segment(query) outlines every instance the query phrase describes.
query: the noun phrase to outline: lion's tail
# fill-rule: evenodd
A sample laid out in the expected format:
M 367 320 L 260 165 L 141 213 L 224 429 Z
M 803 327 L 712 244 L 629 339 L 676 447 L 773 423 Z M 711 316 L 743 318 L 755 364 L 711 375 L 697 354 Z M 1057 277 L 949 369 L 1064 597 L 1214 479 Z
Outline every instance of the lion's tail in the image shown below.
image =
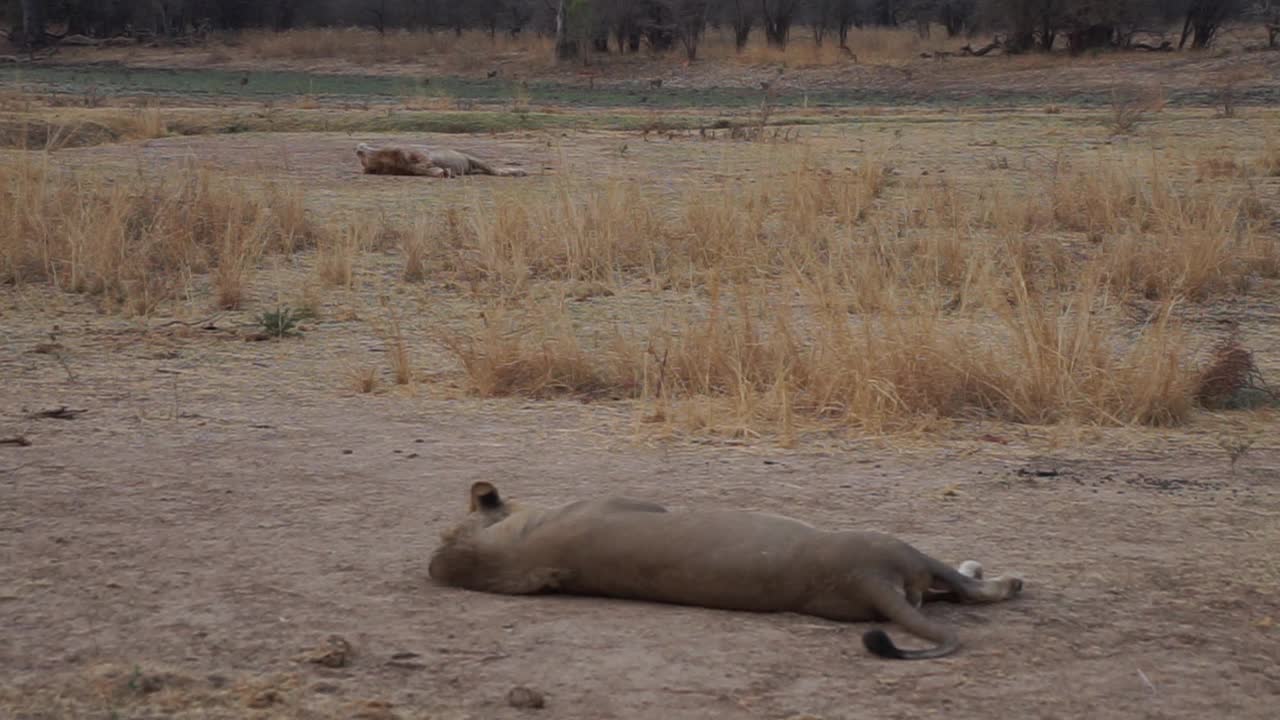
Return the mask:
M 867 650 L 880 657 L 891 659 L 926 659 L 942 657 L 953 653 L 959 649 L 961 643 L 957 634 L 949 628 L 929 619 L 908 601 L 899 590 L 886 583 L 877 583 L 871 594 L 876 609 L 890 620 L 900 625 L 912 634 L 937 643 L 935 647 L 919 650 L 904 650 L 895 645 L 883 630 L 877 629 L 866 632 L 863 636 L 863 643 Z

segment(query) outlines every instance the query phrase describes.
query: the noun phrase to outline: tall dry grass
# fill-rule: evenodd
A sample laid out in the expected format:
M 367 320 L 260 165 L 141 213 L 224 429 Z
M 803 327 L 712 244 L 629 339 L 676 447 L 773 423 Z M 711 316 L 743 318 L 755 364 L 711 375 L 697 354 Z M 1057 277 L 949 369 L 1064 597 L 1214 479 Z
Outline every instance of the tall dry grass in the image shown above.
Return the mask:
M 945 31 L 935 27 L 926 37 L 913 29 L 881 27 L 850 28 L 847 40 L 848 52 L 840 47 L 838 34 L 826 33 L 820 46 L 816 41 L 812 28 L 796 27 L 786 48 L 777 48 L 766 43 L 761 32 L 754 33 L 745 47 L 740 50 L 735 46 L 732 30 L 709 31 L 699 48 L 699 58 L 748 64 L 780 64 L 789 67 L 818 67 L 859 63 L 863 64 L 902 63 L 918 59 L 922 53 L 954 52 L 971 40 L 947 37 Z
M 362 63 L 412 63 L 433 62 L 461 68 L 487 67 L 496 61 L 518 58 L 522 63 L 552 64 L 554 39 L 530 33 L 514 38 L 503 32 L 491 37 L 486 32 L 466 31 L 460 37 L 452 32 L 391 30 L 383 34 L 364 28 L 309 28 L 280 32 L 249 30 L 221 37 L 231 50 L 242 49 L 254 58 L 293 60 L 326 60 L 340 59 Z
M 620 278 L 641 277 L 661 286 L 688 285 L 711 271 L 736 278 L 778 275 L 793 271 L 806 272 L 813 258 L 852 252 L 839 238 L 838 229 L 855 227 L 889 182 L 883 163 L 873 158 L 855 169 L 832 174 L 799 159 L 776 174 L 777 183 L 737 183 L 721 190 L 697 189 L 677 202 L 628 182 L 590 184 L 563 173 L 549 193 L 499 192 L 490 203 L 475 197 L 464 216 L 452 215 L 435 243 L 426 241 L 420 228 L 414 229 L 405 245 L 406 275 L 418 277 L 426 266 L 439 266 L 456 277 L 499 294 L 524 292 L 534 280 L 617 282 Z M 856 244 L 854 238 L 846 235 L 842 240 Z M 850 263 L 862 256 L 852 253 Z
M 316 237 L 315 270 L 321 281 L 330 286 L 346 288 L 354 288 L 356 280 L 357 271 L 362 254 L 374 247 L 378 234 L 378 227 L 370 219 L 362 217 L 350 223 L 327 229 Z
M 1267 177 L 1275 177 L 1280 176 L 1280 136 L 1275 133 L 1269 133 L 1265 139 L 1263 151 L 1255 163 L 1257 174 Z
M 1197 301 L 1244 287 L 1251 276 L 1275 277 L 1275 258 L 1280 248 L 1269 229 L 1270 214 L 1248 188 L 1194 183 L 1173 177 L 1166 158 L 1152 157 L 1144 161 L 1119 158 L 1100 158 L 1055 170 L 1038 181 L 1016 185 L 993 184 L 968 196 L 946 185 L 926 188 L 903 201 L 900 225 L 927 230 L 920 242 L 907 242 L 914 255 L 939 264 L 941 279 L 964 277 L 971 270 L 974 255 L 996 250 L 1006 270 L 1017 269 L 1023 276 L 1056 286 L 1081 276 L 1102 277 L 1116 289 L 1153 298 L 1185 297 Z
M 660 288 L 703 284 L 711 272 L 727 282 L 789 278 L 812 296 L 830 300 L 823 287 L 851 290 L 851 306 L 867 312 L 897 301 L 882 296 L 908 292 L 919 300 L 944 291 L 948 299 L 960 292 L 968 308 L 989 304 L 1014 292 L 1008 278 L 1023 277 L 1039 291 L 1071 290 L 1084 277 L 1099 278 L 1118 292 L 1134 292 L 1150 298 L 1202 300 L 1246 286 L 1251 276 L 1274 276 L 1279 247 L 1268 227 L 1270 215 L 1252 193 L 1171 180 L 1159 158 L 1145 163 L 1110 156 L 1063 166 L 1037 180 L 989 183 L 975 190 L 940 182 L 891 184 L 893 176 L 885 161 L 872 156 L 854 168 L 831 172 L 809 158 L 780 156 L 770 182 L 730 183 L 720 190 L 682 189 L 678 198 L 629 183 L 584 184 L 567 173 L 559 176 L 550 192 L 499 191 L 490 202 L 474 196 L 467 211 L 454 210 L 442 229 L 413 229 L 405 240 L 406 276 L 420 279 L 435 267 L 493 295 L 518 295 L 540 280 L 617 283 L 640 277 Z
M 1147 165 L 1104 155 L 1093 162 L 1061 163 L 1031 187 L 995 182 L 976 191 L 942 183 L 895 182 L 884 163 L 871 158 L 853 170 L 830 173 L 805 158 L 783 166 L 770 181 L 709 193 L 658 194 L 627 185 L 578 188 L 565 179 L 551 196 L 503 195 L 491 206 L 474 201 L 449 241 L 439 245 L 441 267 L 466 273 L 496 299 L 473 331 L 444 337 L 477 394 L 644 398 L 658 417 L 682 416 L 690 426 L 749 434 L 768 427 L 788 434 L 807 423 L 836 424 L 877 432 L 940 419 L 980 416 L 1025 423 L 1078 422 L 1167 425 L 1183 421 L 1194 404 L 1187 346 L 1170 308 L 1242 289 L 1253 276 L 1273 274 L 1280 245 L 1264 228 L 1269 219 L 1246 189 L 1226 190 L 1167 178 L 1160 158 Z M 526 309 L 532 283 L 647 279 L 652 287 L 682 290 L 682 311 L 655 320 L 659 305 L 616 320 L 617 330 L 590 332 L 563 298 Z M 1118 307 L 1132 293 L 1162 300 L 1160 311 L 1142 327 L 1134 328 Z
M 481 396 L 577 396 L 638 398 L 650 402 L 662 419 L 685 423 L 692 429 L 748 435 L 768 429 L 843 426 L 870 432 L 900 430 L 943 419 L 985 417 L 1024 423 L 1074 421 L 1113 424 L 1171 425 L 1184 420 L 1192 406 L 1193 373 L 1186 363 L 1182 336 L 1166 309 L 1133 339 L 1117 344 L 1121 332 L 1096 317 L 1107 305 L 1096 285 L 1082 287 L 1060 302 L 1025 299 L 1015 308 L 983 323 L 958 323 L 939 311 L 923 311 L 906 304 L 866 317 L 826 311 L 823 306 L 793 307 L 794 288 L 765 289 L 744 282 L 723 295 L 714 290 L 705 310 L 599 336 L 575 326 L 563 303 L 549 303 L 518 317 L 496 305 L 488 311 L 479 328 L 445 337 L 445 344 L 460 361 L 474 391 Z
M 207 171 L 189 166 L 152 178 L 133 176 L 108 183 L 89 173 L 52 165 L 47 154 L 21 153 L 0 167 L 0 283 L 50 282 L 62 289 L 98 296 L 133 313 L 146 314 L 190 289 L 197 276 L 210 275 L 217 306 L 238 307 L 263 252 L 290 251 L 310 232 L 306 218 L 291 207 L 283 216 L 245 190 L 228 184 Z
M 275 60 L 331 61 L 336 59 L 365 64 L 429 64 L 462 71 L 512 62 L 528 67 L 549 67 L 554 65 L 554 38 L 527 33 L 515 38 L 502 32 L 492 37 L 486 32 L 469 30 L 462 33 L 391 30 L 382 35 L 368 28 L 310 28 L 278 32 L 251 30 L 221 36 L 224 48 L 218 53 L 229 56 L 239 51 L 255 58 Z M 863 63 L 903 63 L 918 59 L 923 52 L 956 51 L 971 39 L 949 38 L 937 27 L 926 37 L 912 29 L 888 28 L 852 28 L 848 35 L 849 52 L 840 48 L 838 36 L 829 32 L 820 46 L 809 28 L 796 27 L 786 48 L 768 46 L 761 32 L 755 32 L 743 49 L 737 49 L 730 30 L 710 30 L 699 45 L 699 59 L 747 64 L 780 64 L 790 67 L 813 67 Z M 616 45 L 609 56 L 590 53 L 585 58 L 592 66 L 634 62 L 637 56 L 617 54 Z M 670 53 L 672 60 L 683 60 L 682 53 Z M 640 58 L 650 59 L 654 55 L 643 51 Z

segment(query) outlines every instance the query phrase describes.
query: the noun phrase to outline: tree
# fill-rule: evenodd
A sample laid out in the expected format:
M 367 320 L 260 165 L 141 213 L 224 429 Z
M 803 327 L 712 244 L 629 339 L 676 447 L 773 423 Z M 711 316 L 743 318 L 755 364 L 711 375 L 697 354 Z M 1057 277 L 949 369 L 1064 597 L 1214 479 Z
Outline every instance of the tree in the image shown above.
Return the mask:
M 941 0 L 937 3 L 936 16 L 937 20 L 946 30 L 949 37 L 955 37 L 968 28 L 972 26 L 976 4 L 975 0 Z
M 1070 0 L 986 0 L 980 8 L 981 16 L 992 26 L 1003 28 L 1007 33 L 1004 43 L 1004 51 L 1014 54 L 1034 50 L 1047 52 L 1052 49 L 1058 32 L 1064 21 L 1066 5 Z
M 896 26 L 898 23 L 898 0 L 874 0 L 872 9 L 875 23 L 882 26 Z
M 1188 39 L 1191 39 L 1191 49 L 1204 49 L 1209 47 L 1222 23 L 1240 13 L 1243 3 L 1239 0 L 1187 0 L 1183 26 L 1178 47 L 1182 49 L 1186 44 Z
M 761 0 L 762 15 L 767 43 L 773 47 L 784 48 L 787 43 L 790 29 L 800 5 L 800 0 Z
M 756 5 L 754 0 L 728 0 L 726 4 L 730 24 L 734 30 L 735 48 L 739 53 L 744 49 L 749 39 L 750 34 L 757 19 L 755 11 Z
M 375 0 L 367 10 L 372 19 L 375 29 L 380 35 L 385 34 L 389 19 L 388 4 L 388 0 Z
M 571 36 L 570 19 L 571 6 L 578 0 L 556 0 L 555 19 L 555 51 L 556 59 L 560 61 L 570 60 L 577 57 L 579 50 L 577 41 Z
M 834 21 L 838 35 L 840 48 L 848 49 L 848 34 L 851 27 L 856 26 L 861 27 L 865 21 L 864 3 L 859 0 L 838 0 L 835 8 Z
M 45 0 L 21 0 L 22 25 L 21 44 L 24 48 L 31 49 L 41 47 L 46 44 L 45 30 L 47 23 Z
M 674 5 L 673 13 L 675 20 L 676 32 L 686 52 L 686 56 L 689 61 L 696 60 L 698 46 L 705 29 L 709 7 L 708 0 L 666 0 Z

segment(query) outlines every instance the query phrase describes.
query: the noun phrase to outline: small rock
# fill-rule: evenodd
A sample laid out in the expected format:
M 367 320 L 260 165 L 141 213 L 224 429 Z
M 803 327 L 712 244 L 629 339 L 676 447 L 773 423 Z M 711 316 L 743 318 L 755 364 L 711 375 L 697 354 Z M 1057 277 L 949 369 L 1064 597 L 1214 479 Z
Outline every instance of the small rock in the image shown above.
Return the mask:
M 507 703 L 512 707 L 522 709 L 539 709 L 545 707 L 545 698 L 542 693 L 526 686 L 521 685 L 512 688 L 507 695 Z
M 275 689 L 267 689 L 252 696 L 246 701 L 246 705 L 251 708 L 258 709 L 268 708 L 282 701 L 281 695 Z
M 393 712 L 391 703 L 384 701 L 369 701 L 353 714 L 353 720 L 399 720 L 399 716 Z
M 350 662 L 354 654 L 353 648 L 349 642 L 340 636 L 332 634 L 321 647 L 300 654 L 294 659 L 331 668 L 346 667 Z

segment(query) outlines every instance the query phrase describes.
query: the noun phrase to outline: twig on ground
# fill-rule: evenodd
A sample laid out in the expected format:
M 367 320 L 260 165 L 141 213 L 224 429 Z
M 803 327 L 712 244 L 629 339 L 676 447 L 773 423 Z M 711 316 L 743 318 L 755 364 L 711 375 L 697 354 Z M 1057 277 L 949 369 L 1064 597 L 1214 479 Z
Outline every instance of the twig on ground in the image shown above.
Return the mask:
M 87 412 L 87 410 L 79 409 L 72 409 L 66 406 L 58 406 L 60 407 L 28 413 L 27 418 L 32 419 L 74 419 L 78 416 Z
M 1139 677 L 1146 687 L 1154 694 L 1157 692 L 1154 685 L 1140 668 L 1135 668 Z

